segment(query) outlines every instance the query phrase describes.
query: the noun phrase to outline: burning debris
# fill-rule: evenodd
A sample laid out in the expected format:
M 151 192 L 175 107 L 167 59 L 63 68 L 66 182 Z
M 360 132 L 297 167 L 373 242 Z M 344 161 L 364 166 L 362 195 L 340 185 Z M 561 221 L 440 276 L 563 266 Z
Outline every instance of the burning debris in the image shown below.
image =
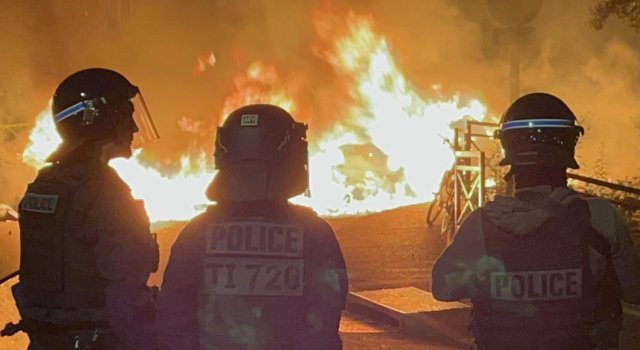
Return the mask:
M 208 51 L 210 52 L 198 56 L 198 61 L 194 67 L 194 75 L 199 75 L 203 73 L 207 69 L 207 65 L 212 67 L 216 64 L 216 59 L 213 53 L 213 51 Z
M 18 221 L 18 213 L 8 205 L 1 203 L 0 204 L 0 222 L 9 221 Z

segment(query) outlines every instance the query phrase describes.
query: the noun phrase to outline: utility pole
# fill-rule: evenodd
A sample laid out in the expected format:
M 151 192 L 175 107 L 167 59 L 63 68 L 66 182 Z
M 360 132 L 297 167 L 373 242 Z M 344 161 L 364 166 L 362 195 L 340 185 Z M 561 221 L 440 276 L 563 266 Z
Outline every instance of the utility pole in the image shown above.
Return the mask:
M 535 18 L 541 9 L 542 5 L 542 0 L 487 0 L 487 5 L 491 14 L 496 21 L 505 26 L 505 28 L 495 28 L 493 32 L 493 38 L 496 45 L 508 46 L 509 50 L 510 73 L 509 78 L 509 95 L 511 104 L 520 97 L 520 50 L 523 45 L 531 44 L 535 42 L 535 28 L 532 26 L 524 26 Z M 506 180 L 506 195 L 511 197 L 514 193 L 514 185 L 513 176 Z
M 509 46 L 510 66 L 510 102 L 513 103 L 520 95 L 520 49 L 518 43 L 514 43 Z
M 109 3 L 107 10 L 107 24 L 110 29 L 116 30 L 120 30 L 126 27 L 130 24 L 132 20 L 132 16 L 133 8 L 132 0 L 117 0 Z

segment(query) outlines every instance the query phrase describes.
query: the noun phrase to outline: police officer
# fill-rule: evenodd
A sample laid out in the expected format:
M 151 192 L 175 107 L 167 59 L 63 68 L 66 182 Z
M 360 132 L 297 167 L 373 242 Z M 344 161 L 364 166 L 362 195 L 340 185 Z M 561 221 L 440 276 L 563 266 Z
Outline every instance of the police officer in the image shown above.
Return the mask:
M 138 143 L 158 137 L 139 89 L 118 73 L 105 69 L 87 69 L 71 75 L 60 84 L 53 98 L 52 111 L 55 125 L 64 142 L 47 158 L 50 165 L 40 170 L 34 182 L 30 184 L 19 206 L 21 243 L 20 282 L 12 289 L 22 320 L 17 328 L 28 333 L 31 341 L 29 350 L 83 348 L 100 350 L 111 349 L 156 349 L 154 296 L 145 283 L 152 272 L 156 271 L 158 263 L 158 247 L 150 232 L 149 221 L 141 201 L 134 200 L 130 189 L 107 163 L 110 159 L 131 157 L 134 137 Z
M 174 243 L 158 299 L 158 330 L 166 349 L 269 350 L 279 349 L 330 350 L 343 349 L 338 328 L 347 293 L 347 279 L 344 259 L 332 228 L 309 209 L 289 204 L 288 199 L 306 192 L 308 187 L 306 125 L 295 121 L 285 110 L 273 105 L 249 105 L 233 111 L 218 130 L 214 157 L 218 172 L 207 190 L 208 199 L 218 202 L 187 225 Z
M 584 200 L 567 187 L 567 168 L 578 169 L 574 155 L 575 145 L 583 132 L 571 110 L 557 97 L 544 93 L 532 93 L 519 98 L 507 110 L 503 116 L 498 134 L 506 155 L 499 165 L 510 165 L 516 188 L 515 198 L 498 196 L 483 207 L 472 212 L 462 224 L 453 241 L 436 262 L 432 272 L 432 291 L 435 299 L 449 301 L 471 298 L 474 306 L 474 316 L 471 327 L 478 349 L 616 349 L 621 325 L 621 299 L 630 303 L 640 303 L 640 259 L 622 218 L 608 201 L 600 198 Z

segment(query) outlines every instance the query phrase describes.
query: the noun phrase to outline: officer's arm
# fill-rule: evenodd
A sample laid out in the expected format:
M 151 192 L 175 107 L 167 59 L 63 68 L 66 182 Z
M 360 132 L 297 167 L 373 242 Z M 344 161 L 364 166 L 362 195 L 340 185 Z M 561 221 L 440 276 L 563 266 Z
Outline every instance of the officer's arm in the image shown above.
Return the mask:
M 629 303 L 636 304 L 640 303 L 640 257 L 637 250 L 634 245 L 626 225 L 623 219 L 616 209 L 607 201 L 603 199 L 593 199 L 588 201 L 592 217 L 592 226 L 608 240 L 611 250 L 611 258 L 616 275 L 619 282 L 620 298 Z
M 158 298 L 157 306 L 158 310 L 157 322 L 160 341 L 164 349 L 172 350 L 199 349 L 199 325 L 197 317 L 197 299 L 203 272 L 202 254 L 197 254 L 204 251 L 204 243 L 200 238 L 197 221 L 198 217 L 181 232 L 171 249 L 171 254 L 164 274 L 162 286 Z
M 134 349 L 157 349 L 157 343 L 154 318 L 155 312 L 152 294 L 146 283 L 157 259 L 157 246 L 149 233 L 148 218 L 137 217 L 136 214 L 147 214 L 137 212 L 132 198 L 122 199 L 122 194 L 107 191 L 91 212 L 89 219 L 95 226 L 97 244 L 95 248 L 95 254 L 99 269 L 103 277 L 107 280 L 105 312 L 111 327 L 117 336 Z
M 348 280 L 344 258 L 333 229 L 326 222 L 322 221 L 316 225 L 314 230 L 305 234 L 312 234 L 319 238 L 312 250 L 314 252 L 307 263 L 305 256 L 305 264 L 312 263 L 309 277 L 310 283 L 307 287 L 307 297 L 308 307 L 306 315 L 306 325 L 301 347 L 306 350 L 325 350 L 342 349 L 342 343 L 338 334 L 338 330 L 342 311 L 345 307 L 348 288 Z
M 432 293 L 435 299 L 443 301 L 453 301 L 472 297 L 476 292 L 477 277 L 479 265 L 486 250 L 482 232 L 481 217 L 480 213 L 477 209 L 469 215 L 462 223 L 452 242 L 444 251 L 434 264 L 432 271 L 432 283 L 431 287 Z

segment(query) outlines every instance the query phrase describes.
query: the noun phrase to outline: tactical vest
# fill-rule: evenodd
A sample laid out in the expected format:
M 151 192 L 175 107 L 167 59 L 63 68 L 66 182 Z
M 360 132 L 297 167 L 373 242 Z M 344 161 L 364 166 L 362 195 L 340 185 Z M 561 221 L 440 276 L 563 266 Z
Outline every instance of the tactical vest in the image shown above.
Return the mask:
M 84 230 L 87 211 L 99 194 L 101 180 L 105 166 L 98 162 L 90 161 L 85 163 L 55 164 L 40 171 L 35 181 L 28 186 L 27 191 L 19 206 L 21 245 L 20 278 L 22 307 L 70 310 L 88 308 L 102 308 L 105 302 L 104 293 L 106 282 L 101 276 L 97 267 L 94 252 L 97 237 L 90 231 Z
M 594 323 L 598 300 L 602 298 L 602 293 L 589 268 L 589 250 L 585 236 L 590 230 L 590 216 L 587 203 L 581 200 L 565 210 L 557 212 L 535 231 L 525 235 L 508 234 L 497 227 L 486 217 L 482 215 L 482 225 L 488 258 L 502 262 L 504 271 L 492 271 L 480 281 L 478 297 L 474 299 L 474 318 L 472 328 L 480 349 L 496 350 L 540 349 L 551 350 L 592 349 L 589 331 Z
M 198 299 L 199 309 L 198 313 L 201 343 L 211 345 L 220 350 L 252 349 L 267 350 L 297 349 L 296 345 L 303 334 L 307 320 L 307 303 L 305 299 L 312 266 L 307 266 L 305 259 L 310 254 L 312 231 L 315 214 L 307 209 L 291 207 L 279 215 L 270 217 L 231 217 L 222 213 L 222 208 L 212 207 L 208 211 L 204 220 L 208 223 L 203 244 L 204 275 Z

